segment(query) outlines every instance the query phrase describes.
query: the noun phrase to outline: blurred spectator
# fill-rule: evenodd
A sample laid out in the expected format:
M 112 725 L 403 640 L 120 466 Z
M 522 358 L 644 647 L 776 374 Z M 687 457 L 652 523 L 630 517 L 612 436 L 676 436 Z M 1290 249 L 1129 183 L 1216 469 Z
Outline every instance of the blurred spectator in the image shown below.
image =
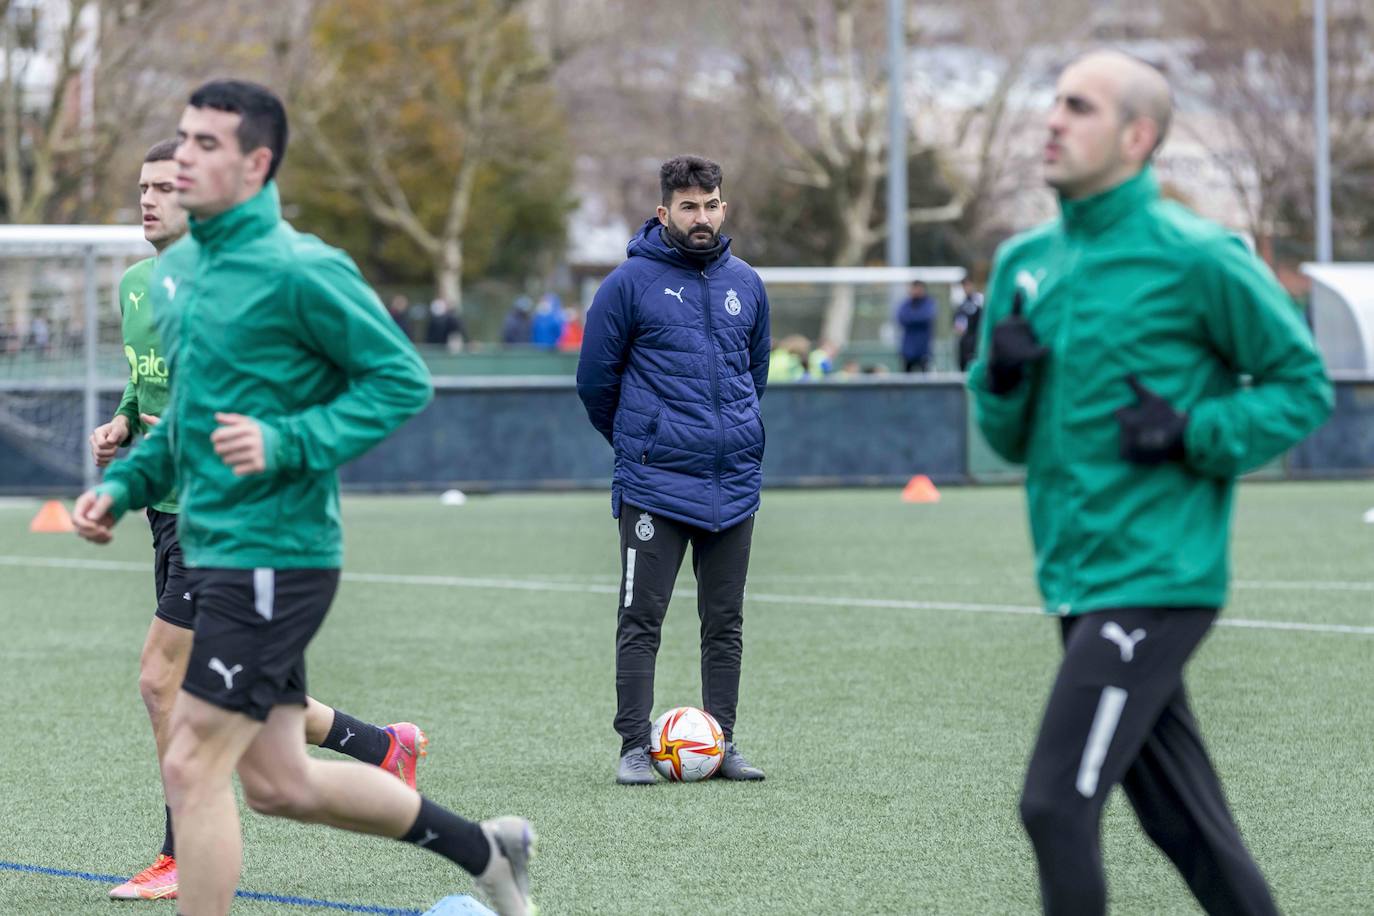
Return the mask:
M 564 323 L 560 299 L 556 294 L 546 293 L 540 298 L 532 320 L 530 342 L 536 346 L 551 350 L 555 348 L 562 335 Z
M 957 339 L 957 350 L 960 371 L 965 371 L 976 356 L 979 326 L 984 306 L 984 296 L 976 288 L 970 278 L 966 277 L 961 283 L 963 299 L 956 311 L 953 320 L 953 329 Z
M 900 354 L 905 372 L 925 372 L 929 370 L 932 340 L 936 315 L 936 302 L 929 294 L 925 283 L 918 280 L 911 284 L 908 299 L 903 302 L 897 310 L 896 319 L 902 334 Z
M 807 374 L 810 378 L 820 380 L 836 371 L 837 365 L 836 358 L 839 350 L 834 343 L 828 340 L 822 340 L 819 346 L 808 354 L 806 368 Z
M 51 346 L 51 337 L 50 326 L 44 316 L 40 315 L 33 318 L 30 324 L 29 337 L 29 346 L 43 354 L 47 354 Z
M 557 349 L 562 352 L 576 352 L 580 350 L 583 338 L 583 323 L 579 310 L 569 307 L 563 310 L 564 326 L 557 344 Z
M 776 342 L 770 356 L 768 372 L 768 384 L 779 381 L 801 381 L 806 375 L 806 361 L 811 349 L 811 342 L 802 335 L 793 334 L 787 336 Z
M 408 315 L 408 324 L 410 328 L 417 329 L 411 334 L 413 341 L 423 336 L 419 329 L 427 329 L 429 317 L 429 306 L 420 299 L 410 303 Z
M 67 352 L 74 352 L 81 348 L 84 342 L 84 320 L 73 317 L 69 317 L 62 323 L 59 343 L 62 349 Z
M 503 321 L 501 332 L 501 342 L 505 345 L 523 345 L 531 342 L 532 314 L 534 306 L 533 300 L 529 296 L 521 295 L 516 298 Z
M 392 297 L 388 310 L 389 314 L 408 339 L 410 338 L 409 321 L 409 299 L 404 295 L 399 294 Z
M 436 298 L 431 302 L 429 320 L 425 335 L 425 343 L 444 346 L 451 352 L 458 352 L 462 350 L 466 335 L 461 317 L 449 305 L 444 298 Z

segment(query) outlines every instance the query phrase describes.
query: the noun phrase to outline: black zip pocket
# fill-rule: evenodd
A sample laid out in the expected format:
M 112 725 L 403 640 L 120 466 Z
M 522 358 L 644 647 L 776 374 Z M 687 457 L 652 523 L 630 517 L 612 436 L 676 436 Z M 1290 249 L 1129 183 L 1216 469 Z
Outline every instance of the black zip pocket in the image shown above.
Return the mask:
M 641 459 L 641 464 L 648 464 L 651 452 L 656 442 L 657 435 L 661 414 L 654 418 L 647 432 L 643 443 Z

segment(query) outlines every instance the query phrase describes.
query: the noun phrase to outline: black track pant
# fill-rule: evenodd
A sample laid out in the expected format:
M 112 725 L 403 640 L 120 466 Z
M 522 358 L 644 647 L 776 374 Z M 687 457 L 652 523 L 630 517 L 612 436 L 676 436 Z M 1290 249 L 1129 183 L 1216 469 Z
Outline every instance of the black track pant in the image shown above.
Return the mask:
M 1106 798 L 1114 785 L 1122 786 L 1146 834 L 1172 861 L 1208 914 L 1277 914 L 1277 909 L 1263 877 L 1242 841 L 1188 704 L 1182 677 L 1183 667 L 1217 618 L 1215 609 L 1133 608 L 1095 612 L 1062 620 L 1065 655 L 1046 708 L 1024 786 L 1019 813 L 1036 852 L 1045 913 L 1087 916 L 1106 913 L 1106 887 L 1100 850 L 1100 820 Z
M 713 532 L 668 519 L 624 503 L 619 520 L 622 570 L 616 640 L 617 711 L 613 726 L 622 739 L 622 751 L 649 744 L 650 716 L 653 704 L 655 663 L 661 630 L 677 575 L 689 543 L 697 585 L 700 626 L 702 707 L 718 720 L 727 740 L 733 735 L 741 669 L 743 598 L 754 522 L 753 515 L 725 531 Z

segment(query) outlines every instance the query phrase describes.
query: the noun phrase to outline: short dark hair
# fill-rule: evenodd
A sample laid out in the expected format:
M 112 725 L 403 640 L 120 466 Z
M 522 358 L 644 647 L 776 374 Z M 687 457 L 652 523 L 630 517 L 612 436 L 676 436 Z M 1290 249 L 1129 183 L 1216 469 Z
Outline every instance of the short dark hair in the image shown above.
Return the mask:
M 664 162 L 660 169 L 660 181 L 663 206 L 669 206 L 673 192 L 693 188 L 709 191 L 718 189 L 722 183 L 722 170 L 718 164 L 705 158 L 691 155 L 681 155 Z
M 179 144 L 175 137 L 159 141 L 150 147 L 144 156 L 144 163 L 148 163 L 172 160 Z
M 272 91 L 261 85 L 244 80 L 224 79 L 205 83 L 191 94 L 188 104 L 196 108 L 206 108 L 238 114 L 242 119 L 235 133 L 241 149 L 244 153 L 266 146 L 273 155 L 264 181 L 272 181 L 286 153 L 288 137 L 288 124 L 284 105 Z

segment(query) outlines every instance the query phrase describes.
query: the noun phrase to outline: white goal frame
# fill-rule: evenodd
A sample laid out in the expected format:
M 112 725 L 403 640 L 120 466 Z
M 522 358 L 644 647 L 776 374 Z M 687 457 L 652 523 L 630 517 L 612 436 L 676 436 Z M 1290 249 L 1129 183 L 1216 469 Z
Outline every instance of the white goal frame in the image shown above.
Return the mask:
M 82 386 L 85 429 L 94 429 L 99 420 L 97 415 L 99 386 L 97 349 L 99 328 L 99 306 L 97 290 L 98 258 L 147 257 L 153 253 L 152 246 L 145 240 L 141 226 L 80 225 L 0 225 L 0 261 L 42 257 L 63 257 L 84 260 L 84 281 L 83 285 L 85 378 Z M 88 455 L 83 462 L 83 478 L 87 488 L 95 484 L 98 470 Z

